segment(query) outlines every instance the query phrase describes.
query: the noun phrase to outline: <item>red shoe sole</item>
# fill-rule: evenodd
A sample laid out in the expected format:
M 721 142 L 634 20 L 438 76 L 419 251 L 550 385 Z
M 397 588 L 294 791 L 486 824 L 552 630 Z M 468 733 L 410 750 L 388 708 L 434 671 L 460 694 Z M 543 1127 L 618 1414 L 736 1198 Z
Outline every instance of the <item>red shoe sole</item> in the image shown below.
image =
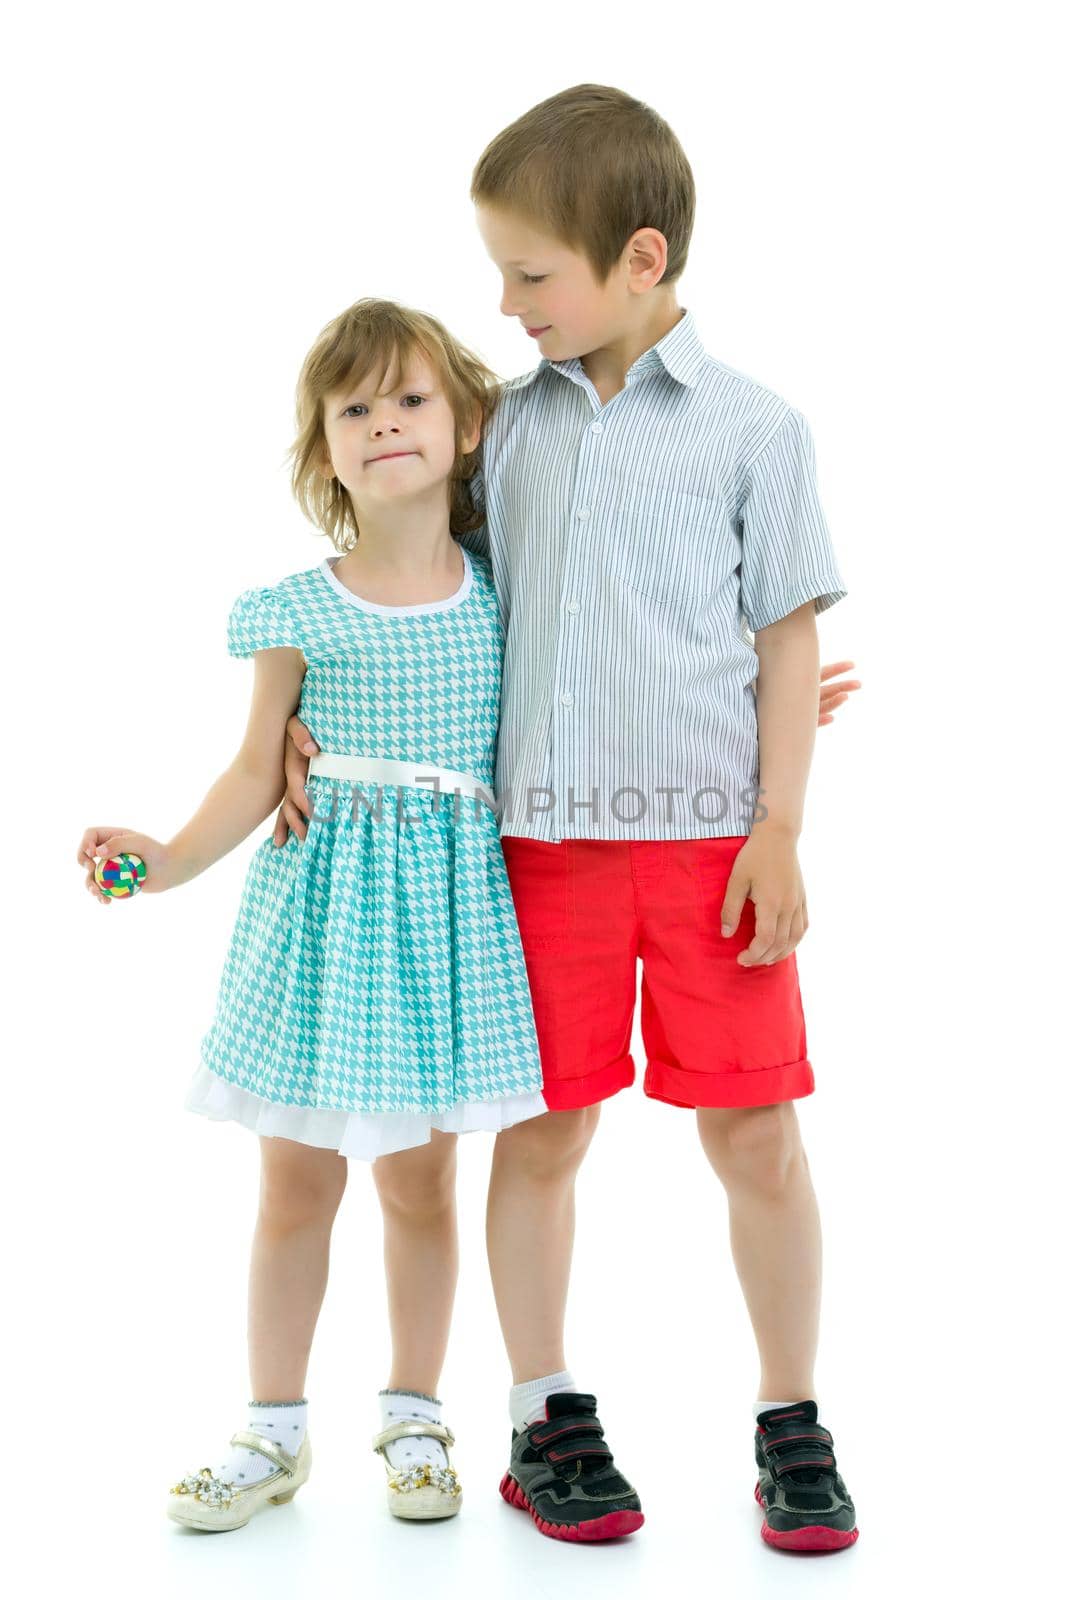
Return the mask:
M 762 1539 L 774 1548 L 799 1551 L 829 1551 L 845 1548 L 855 1543 L 859 1533 L 858 1528 L 846 1531 L 816 1525 L 789 1531 L 772 1530 L 764 1519 L 760 1530 Z M 765 1510 L 765 1503 L 757 1483 L 754 1493 L 757 1503 Z
M 541 1533 L 552 1538 L 575 1542 L 599 1541 L 629 1534 L 640 1528 L 645 1520 L 641 1511 L 618 1511 L 574 1525 L 557 1525 L 545 1521 L 531 1505 L 518 1482 L 507 1472 L 499 1484 L 500 1494 L 510 1505 L 529 1513 Z

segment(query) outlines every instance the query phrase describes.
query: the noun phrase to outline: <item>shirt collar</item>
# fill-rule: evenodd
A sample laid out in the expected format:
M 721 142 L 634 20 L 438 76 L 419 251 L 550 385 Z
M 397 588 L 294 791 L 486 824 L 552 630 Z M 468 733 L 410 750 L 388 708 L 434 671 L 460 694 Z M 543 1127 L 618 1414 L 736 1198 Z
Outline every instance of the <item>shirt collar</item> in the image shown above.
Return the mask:
M 680 383 L 691 388 L 697 383 L 703 363 L 707 358 L 691 312 L 685 309 L 680 319 L 657 343 L 638 357 L 626 374 L 627 378 L 655 367 L 661 367 Z M 533 375 L 551 367 L 576 381 L 585 375 L 580 357 L 558 362 L 544 356 Z

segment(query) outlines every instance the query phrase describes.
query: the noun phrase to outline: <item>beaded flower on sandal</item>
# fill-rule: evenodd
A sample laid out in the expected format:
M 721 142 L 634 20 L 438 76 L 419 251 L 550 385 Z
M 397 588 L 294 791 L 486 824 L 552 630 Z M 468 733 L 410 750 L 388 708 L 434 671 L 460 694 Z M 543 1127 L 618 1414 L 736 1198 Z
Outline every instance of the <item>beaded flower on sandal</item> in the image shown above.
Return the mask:
M 210 1469 L 205 1467 L 195 1474 L 188 1475 L 172 1488 L 170 1493 L 191 1495 L 204 1504 L 215 1507 L 228 1506 L 239 1491 L 233 1484 L 217 1477 Z
M 238 1486 L 220 1478 L 207 1467 L 187 1475 L 171 1488 L 168 1498 L 167 1513 L 171 1520 L 201 1531 L 230 1531 L 243 1526 L 257 1513 L 269 1504 L 280 1505 L 290 1501 L 309 1475 L 311 1462 L 310 1444 L 306 1435 L 296 1456 L 254 1432 L 242 1431 L 231 1436 L 231 1446 L 242 1446 L 261 1454 L 271 1462 L 274 1470 L 261 1479 L 247 1486 Z
M 393 1516 L 415 1520 L 426 1520 L 450 1517 L 457 1513 L 462 1503 L 462 1489 L 449 1457 L 449 1448 L 455 1441 L 451 1430 L 444 1425 L 425 1421 L 395 1423 L 375 1435 L 372 1441 L 372 1450 L 382 1454 L 387 1474 L 387 1506 Z M 445 1448 L 447 1466 L 424 1463 L 401 1469 L 392 1469 L 384 1453 L 385 1447 L 401 1437 L 421 1437 L 438 1439 Z

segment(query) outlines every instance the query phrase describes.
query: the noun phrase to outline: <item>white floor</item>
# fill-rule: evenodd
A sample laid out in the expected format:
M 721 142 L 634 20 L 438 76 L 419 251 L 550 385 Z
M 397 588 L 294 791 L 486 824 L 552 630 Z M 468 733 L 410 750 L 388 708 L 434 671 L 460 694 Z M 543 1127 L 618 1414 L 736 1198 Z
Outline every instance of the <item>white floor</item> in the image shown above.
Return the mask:
M 244 1529 L 227 1535 L 199 1535 L 172 1526 L 160 1514 L 160 1498 L 138 1481 L 123 1508 L 123 1531 L 94 1520 L 71 1548 L 80 1563 L 105 1566 L 118 1594 L 134 1593 L 139 1586 L 159 1597 L 196 1595 L 201 1600 L 252 1593 L 260 1583 L 274 1595 L 360 1594 L 459 1597 L 474 1594 L 620 1596 L 691 1593 L 754 1597 L 778 1592 L 865 1595 L 874 1592 L 894 1556 L 892 1517 L 875 1511 L 875 1494 L 864 1470 L 868 1501 L 860 1540 L 852 1550 L 829 1556 L 790 1557 L 764 1547 L 758 1536 L 759 1513 L 752 1496 L 744 1439 L 738 1436 L 733 1472 L 721 1440 L 718 1460 L 700 1450 L 670 1452 L 683 1468 L 677 1485 L 654 1447 L 658 1429 L 642 1396 L 644 1417 L 618 1418 L 629 1441 L 624 1465 L 640 1482 L 648 1519 L 644 1528 L 627 1539 L 599 1546 L 565 1546 L 540 1535 L 529 1518 L 506 1505 L 497 1492 L 502 1450 L 501 1434 L 464 1425 L 463 1449 L 457 1453 L 466 1499 L 458 1518 L 446 1523 L 418 1525 L 398 1522 L 386 1513 L 378 1460 L 361 1448 L 355 1458 L 347 1451 L 342 1419 L 331 1418 L 317 1431 L 315 1473 L 290 1506 L 266 1510 Z M 156 1446 L 157 1478 L 165 1478 L 172 1454 Z
M 862 1153 L 825 1139 L 816 1095 L 804 1113 L 808 1146 L 823 1197 L 827 1260 L 820 1399 L 859 1511 L 860 1541 L 850 1550 L 825 1556 L 785 1556 L 760 1542 L 750 1410 L 756 1363 L 747 1319 L 730 1260 L 725 1207 L 686 1116 L 632 1094 L 608 1103 L 578 1184 L 579 1225 L 568 1322 L 568 1359 L 578 1382 L 597 1393 L 609 1443 L 640 1492 L 648 1521 L 634 1537 L 601 1546 L 576 1547 L 549 1540 L 497 1494 L 511 1435 L 505 1404 L 509 1382 L 480 1234 L 490 1141 L 461 1145 L 461 1270 L 451 1349 L 441 1386 L 466 1502 L 455 1522 L 420 1526 L 394 1522 L 384 1507 L 384 1469 L 368 1447 L 388 1360 L 377 1210 L 367 1170 L 353 1170 L 335 1234 L 331 1278 L 307 1385 L 314 1474 L 289 1506 L 266 1510 L 242 1531 L 216 1536 L 185 1532 L 164 1518 L 167 1487 L 185 1472 L 209 1463 L 230 1431 L 244 1423 L 244 1265 L 255 1202 L 256 1142 L 242 1130 L 174 1116 L 172 1144 L 129 1152 L 104 1169 L 75 1138 L 65 1147 L 68 1174 L 92 1197 L 83 1218 L 65 1214 L 69 1236 L 60 1272 L 38 1291 L 53 1313 L 41 1323 L 27 1371 L 39 1420 L 26 1477 L 23 1558 L 33 1594 L 73 1593 L 95 1574 L 110 1596 L 226 1600 L 247 1596 L 375 1595 L 391 1600 L 467 1600 L 472 1595 L 591 1597 L 841 1595 L 869 1597 L 936 1594 L 971 1564 L 987 1579 L 999 1556 L 958 1534 L 962 1511 L 943 1464 L 981 1445 L 970 1424 L 955 1433 L 943 1410 L 976 1392 L 965 1340 L 956 1377 L 944 1360 L 953 1333 L 916 1325 L 907 1304 L 885 1286 L 900 1283 L 890 1224 L 858 1216 L 838 1199 L 860 1184 Z M 981 1535 L 1013 1555 L 1011 1524 L 985 1521 Z M 941 1271 L 938 1259 L 911 1264 L 909 1286 Z

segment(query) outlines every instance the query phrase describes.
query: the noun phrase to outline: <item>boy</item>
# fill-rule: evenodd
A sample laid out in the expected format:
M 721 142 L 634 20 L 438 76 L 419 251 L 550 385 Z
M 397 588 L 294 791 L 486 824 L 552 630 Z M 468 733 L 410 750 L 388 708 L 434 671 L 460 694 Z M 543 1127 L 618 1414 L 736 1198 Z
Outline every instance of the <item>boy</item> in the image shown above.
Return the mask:
M 574 1226 L 574 1181 L 605 1099 L 635 1081 L 629 1045 L 640 955 L 646 1095 L 694 1110 L 702 1148 L 729 1195 L 732 1248 L 760 1354 L 756 1447 L 764 1539 L 785 1549 L 840 1548 L 856 1540 L 855 1514 L 813 1397 L 820 1268 L 820 1223 L 792 1101 L 813 1090 L 794 951 L 808 924 L 796 847 L 821 695 L 815 616 L 845 594 L 820 508 L 806 420 L 780 397 L 708 355 L 676 293 L 693 225 L 693 172 L 673 133 L 651 109 L 616 89 L 582 84 L 535 106 L 488 145 L 470 187 L 483 240 L 503 279 L 502 313 L 519 318 L 543 354 L 539 367 L 508 383 L 482 443 L 487 528 L 463 537 L 491 559 L 507 638 L 497 760 L 500 829 L 527 963 L 550 1113 L 501 1132 L 495 1144 L 486 1233 L 495 1295 L 513 1371 L 511 1463 L 500 1490 L 552 1537 L 586 1541 L 634 1531 L 644 1520 L 635 1490 L 615 1466 L 591 1394 L 578 1392 L 563 1353 L 563 1322 Z M 294 718 L 286 755 L 288 790 L 274 837 L 304 831 L 307 730 Z

